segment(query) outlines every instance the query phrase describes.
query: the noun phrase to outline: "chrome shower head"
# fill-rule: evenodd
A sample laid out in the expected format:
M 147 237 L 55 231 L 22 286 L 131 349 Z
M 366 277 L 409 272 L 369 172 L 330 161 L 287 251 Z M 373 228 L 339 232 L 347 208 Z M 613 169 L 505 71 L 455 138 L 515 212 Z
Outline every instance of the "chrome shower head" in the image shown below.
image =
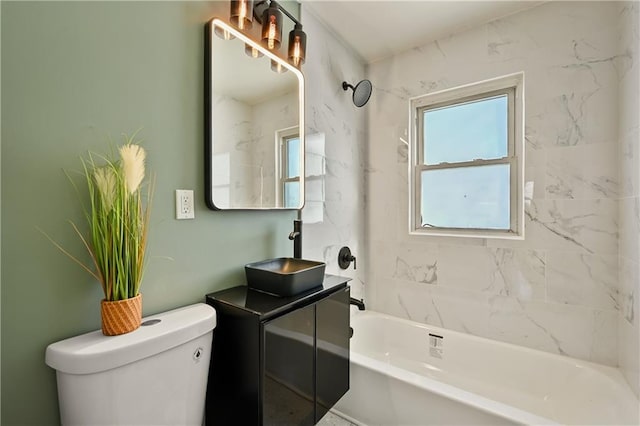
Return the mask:
M 372 91 L 372 85 L 369 80 L 365 79 L 357 83 L 355 87 L 345 81 L 342 83 L 342 87 L 346 92 L 349 88 L 354 91 L 352 98 L 353 102 L 356 107 L 362 107 L 367 103 L 370 98 Z

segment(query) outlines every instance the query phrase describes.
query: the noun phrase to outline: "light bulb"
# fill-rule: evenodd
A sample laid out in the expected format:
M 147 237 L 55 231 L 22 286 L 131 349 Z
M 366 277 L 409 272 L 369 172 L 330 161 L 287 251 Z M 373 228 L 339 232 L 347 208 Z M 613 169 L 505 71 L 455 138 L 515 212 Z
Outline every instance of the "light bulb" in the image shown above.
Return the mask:
M 293 62 L 294 66 L 298 67 L 300 64 L 300 37 L 296 35 L 294 42 Z
M 269 25 L 268 40 L 268 48 L 272 51 L 275 47 L 275 40 L 277 27 L 276 18 L 275 16 L 271 16 L 270 19 Z
M 246 8 L 246 4 L 244 1 L 240 3 L 239 20 L 239 28 L 243 30 L 244 28 L 245 30 L 245 21 L 247 14 Z

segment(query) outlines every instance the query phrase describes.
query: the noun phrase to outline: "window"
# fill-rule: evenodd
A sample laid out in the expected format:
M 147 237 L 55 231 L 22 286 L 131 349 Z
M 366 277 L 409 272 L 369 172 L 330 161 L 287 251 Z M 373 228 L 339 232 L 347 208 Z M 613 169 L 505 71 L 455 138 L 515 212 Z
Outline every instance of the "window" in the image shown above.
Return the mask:
M 301 204 L 300 195 L 300 173 L 301 157 L 300 149 L 301 147 L 298 127 L 288 128 L 277 132 L 277 139 L 279 146 L 279 154 L 278 192 L 281 206 L 285 208 L 300 208 Z
M 411 99 L 412 131 L 411 135 L 410 234 L 461 236 L 491 238 L 523 238 L 524 211 L 523 206 L 523 83 L 524 75 L 521 73 Z

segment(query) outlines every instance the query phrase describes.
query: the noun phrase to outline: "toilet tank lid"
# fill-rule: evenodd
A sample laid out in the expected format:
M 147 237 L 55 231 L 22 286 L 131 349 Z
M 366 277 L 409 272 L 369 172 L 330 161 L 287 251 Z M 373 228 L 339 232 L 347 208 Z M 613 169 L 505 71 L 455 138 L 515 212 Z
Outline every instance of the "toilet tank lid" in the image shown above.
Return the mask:
M 216 325 L 216 313 L 214 308 L 204 303 L 200 303 L 143 318 L 143 325 L 134 331 L 129 333 L 117 336 L 104 336 L 101 331 L 92 332 L 63 340 L 49 345 L 46 350 L 45 363 L 51 367 L 61 372 L 72 374 L 90 374 L 108 370 L 152 356 L 197 338 L 213 330 Z

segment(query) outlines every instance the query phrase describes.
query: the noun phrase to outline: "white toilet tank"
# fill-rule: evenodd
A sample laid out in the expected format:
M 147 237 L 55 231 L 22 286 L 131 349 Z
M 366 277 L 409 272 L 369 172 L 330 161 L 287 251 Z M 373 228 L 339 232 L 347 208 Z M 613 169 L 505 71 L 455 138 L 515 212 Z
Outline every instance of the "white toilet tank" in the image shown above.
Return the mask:
M 212 341 L 212 332 L 216 324 L 216 312 L 210 305 L 196 304 L 144 318 L 141 327 L 130 333 L 118 336 L 104 336 L 101 330 L 71 338 L 49 345 L 46 351 L 46 364 L 57 370 L 57 384 L 61 421 L 63 425 L 202 425 Z

